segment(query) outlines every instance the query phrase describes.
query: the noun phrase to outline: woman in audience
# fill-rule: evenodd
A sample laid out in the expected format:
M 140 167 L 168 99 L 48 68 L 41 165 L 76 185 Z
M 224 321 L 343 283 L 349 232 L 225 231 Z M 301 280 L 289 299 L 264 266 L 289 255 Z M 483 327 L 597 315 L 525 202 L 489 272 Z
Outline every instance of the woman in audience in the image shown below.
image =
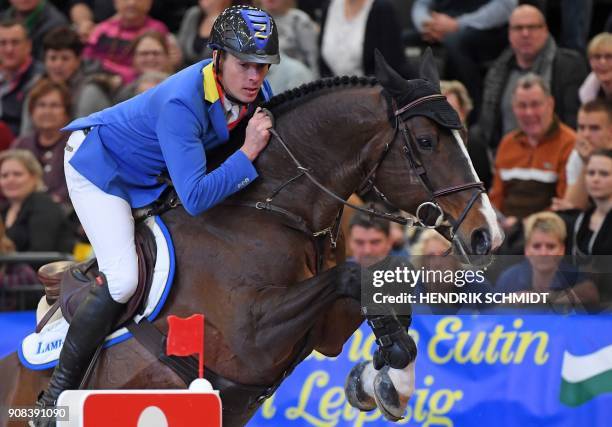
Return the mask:
M 44 183 L 48 193 L 56 203 L 68 204 L 68 197 L 63 165 L 63 153 L 69 134 L 60 130 L 70 119 L 70 96 L 66 87 L 62 84 L 46 79 L 40 79 L 32 89 L 29 96 L 28 110 L 30 114 L 34 131 L 29 135 L 18 139 L 13 143 L 13 148 L 26 149 L 33 153 L 35 157 L 42 166 Z
M 183 18 L 177 37 L 179 45 L 183 51 L 185 64 L 190 65 L 201 60 L 212 56 L 212 51 L 208 46 L 208 41 L 213 24 L 218 15 L 226 8 L 232 5 L 245 3 L 241 1 L 227 0 L 199 0 L 198 5 L 195 5 L 188 9 Z
M 328 7 L 324 9 L 320 36 L 319 40 L 320 48 L 320 54 L 319 63 L 321 76 L 364 75 L 374 75 L 374 69 L 375 65 L 374 54 L 375 49 L 379 49 L 391 67 L 401 74 L 405 74 L 405 59 L 400 27 L 395 9 L 389 0 L 331 0 Z
M 118 93 L 116 97 L 116 102 L 122 102 L 136 95 L 138 85 L 142 82 L 138 79 L 146 73 L 162 73 L 166 75 L 171 74 L 174 70 L 170 58 L 169 49 L 166 37 L 160 33 L 155 31 L 149 31 L 144 33 L 135 39 L 132 47 L 133 57 L 133 67 L 135 71 L 136 80 L 122 88 Z
M 0 153 L 0 191 L 7 201 L 0 211 L 1 217 L 6 227 L 6 234 L 14 243 L 17 251 L 48 251 L 71 252 L 74 245 L 73 230 L 62 207 L 54 201 L 44 190 L 42 167 L 30 151 L 19 149 L 11 149 Z
M 605 98 L 612 101 L 612 33 L 605 32 L 599 34 L 592 39 L 588 46 L 587 53 L 592 71 L 579 89 L 579 95 L 582 105 L 598 97 Z
M 592 207 L 583 212 L 579 213 L 575 221 L 570 225 L 572 232 L 569 244 L 571 253 L 578 264 L 583 265 L 594 274 L 602 297 L 602 304 L 608 306 L 612 305 L 612 269 L 610 259 L 612 252 L 612 149 L 601 149 L 592 153 L 589 158 L 586 167 L 585 181 L 587 192 L 593 203 Z
M 541 212 L 528 216 L 524 221 L 525 237 L 525 244 L 524 253 L 526 260 L 509 268 L 501 274 L 495 287 L 502 292 L 530 292 L 549 293 L 551 302 L 563 304 L 591 304 L 599 302 L 599 295 L 596 287 L 588 277 L 581 273 L 573 266 L 563 262 L 567 232 L 565 223 L 558 215 L 552 212 Z
M 317 24 L 303 11 L 292 6 L 295 4 L 293 0 L 261 0 L 261 7 L 272 15 L 278 28 L 279 40 L 279 45 L 285 59 L 288 56 L 299 61 L 305 65 L 318 76 L 318 42 L 319 30 Z
M 585 182 L 587 191 L 594 205 L 583 212 L 579 213 L 573 224 L 573 231 L 570 241 L 570 252 L 576 257 L 587 257 L 595 255 L 612 255 L 612 150 L 602 149 L 594 152 L 589 158 L 586 167 Z

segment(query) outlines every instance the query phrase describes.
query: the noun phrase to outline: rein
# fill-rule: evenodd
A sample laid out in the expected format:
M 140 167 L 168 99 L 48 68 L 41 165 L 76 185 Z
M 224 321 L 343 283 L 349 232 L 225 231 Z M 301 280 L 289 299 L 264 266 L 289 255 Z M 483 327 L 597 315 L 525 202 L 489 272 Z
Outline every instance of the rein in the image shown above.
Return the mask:
M 398 132 L 402 133 L 404 140 L 403 150 L 410 167 L 414 171 L 429 194 L 429 201 L 423 202 L 418 206 L 414 217 L 407 217 L 366 207 L 358 206 L 339 196 L 322 184 L 312 173 L 312 169 L 303 166 L 274 127 L 269 129 L 270 133 L 277 141 L 295 164 L 298 174 L 278 186 L 264 201 L 230 203 L 274 212 L 289 218 L 293 223 L 298 224 L 297 228 L 314 238 L 330 235 L 331 246 L 335 249 L 340 227 L 340 223 L 343 207 L 347 206 L 365 214 L 412 227 L 435 228 L 443 224 L 445 214 L 436 199 L 460 192 L 474 189 L 479 191 L 474 192 L 456 221 L 451 221 L 452 227 L 449 240 L 453 244 L 458 230 L 481 193 L 485 191 L 484 184 L 479 181 L 455 185 L 440 189 L 434 189 L 423 165 L 419 160 L 413 146 L 413 138 L 405 121 L 401 116 L 412 109 L 421 104 L 441 99 L 445 99 L 444 95 L 436 94 L 419 98 L 394 111 L 395 127 L 391 143 L 387 143 L 380 158 L 366 176 L 358 188 L 361 190 L 371 188 L 376 192 L 379 197 L 392 206 L 388 199 L 374 184 L 376 173 L 383 162 L 393 143 Z M 287 186 L 302 177 L 304 176 L 324 193 L 342 205 L 333 224 L 319 231 L 311 231 L 306 225 L 306 221 L 297 215 L 272 204 L 273 199 Z M 424 209 L 430 207 L 434 208 L 439 213 L 434 225 L 429 225 L 421 215 Z M 274 121 L 274 117 L 270 111 L 264 109 L 265 113 Z M 450 254 L 451 246 L 445 255 Z

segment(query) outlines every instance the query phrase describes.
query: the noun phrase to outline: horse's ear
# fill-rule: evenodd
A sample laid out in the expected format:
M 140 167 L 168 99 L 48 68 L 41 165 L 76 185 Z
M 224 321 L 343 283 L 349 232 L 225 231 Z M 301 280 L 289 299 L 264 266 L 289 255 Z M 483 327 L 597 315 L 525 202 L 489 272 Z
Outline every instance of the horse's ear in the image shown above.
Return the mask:
M 431 83 L 440 91 L 440 82 L 439 75 L 436 63 L 431 48 L 428 46 L 423 55 L 421 60 L 420 73 L 420 77 L 427 80 Z
M 389 66 L 381 52 L 377 49 L 375 49 L 375 76 L 384 89 L 388 91 L 392 96 L 396 97 L 405 93 L 407 83 L 394 69 Z

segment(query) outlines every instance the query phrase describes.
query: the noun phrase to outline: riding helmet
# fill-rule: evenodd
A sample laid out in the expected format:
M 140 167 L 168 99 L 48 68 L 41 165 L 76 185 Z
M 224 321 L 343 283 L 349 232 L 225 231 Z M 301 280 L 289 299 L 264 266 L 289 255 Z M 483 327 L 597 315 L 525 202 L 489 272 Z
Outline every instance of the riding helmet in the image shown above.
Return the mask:
M 239 5 L 227 8 L 218 16 L 213 25 L 211 32 L 209 44 L 210 48 L 228 52 L 240 59 L 249 62 L 269 64 L 276 64 L 280 63 L 278 34 L 275 22 L 267 12 L 252 6 Z

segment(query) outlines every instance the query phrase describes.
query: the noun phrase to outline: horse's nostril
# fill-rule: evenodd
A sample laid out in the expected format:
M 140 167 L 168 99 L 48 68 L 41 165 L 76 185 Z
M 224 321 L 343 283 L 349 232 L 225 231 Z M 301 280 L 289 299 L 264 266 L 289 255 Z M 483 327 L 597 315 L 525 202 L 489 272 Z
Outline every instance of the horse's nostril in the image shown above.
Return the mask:
M 471 242 L 472 249 L 474 254 L 479 255 L 485 255 L 490 253 L 491 249 L 491 237 L 490 232 L 486 229 L 482 228 L 476 230 L 472 233 Z

